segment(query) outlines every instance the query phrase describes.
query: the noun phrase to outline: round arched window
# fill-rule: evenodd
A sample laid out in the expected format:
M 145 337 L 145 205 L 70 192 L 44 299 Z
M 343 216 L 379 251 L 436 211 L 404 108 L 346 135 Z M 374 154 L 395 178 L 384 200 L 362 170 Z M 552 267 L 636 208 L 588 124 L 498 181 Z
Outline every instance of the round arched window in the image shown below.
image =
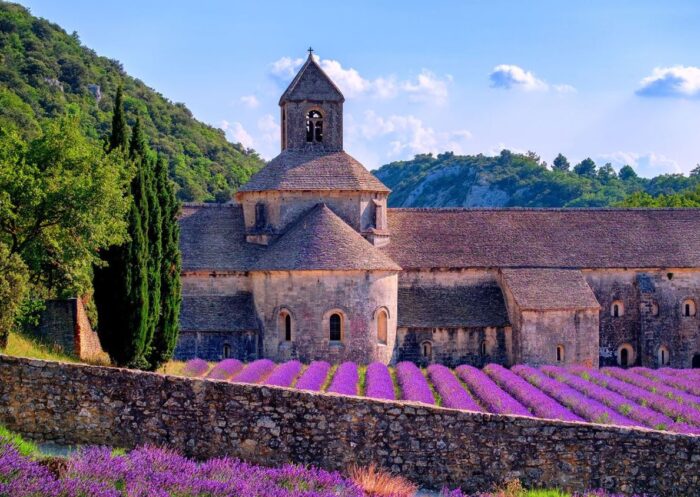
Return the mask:
M 312 110 L 307 113 L 306 128 L 306 141 L 309 143 L 320 143 L 323 139 L 323 117 L 320 111 L 316 110 Z
M 428 341 L 425 341 L 421 343 L 421 353 L 422 357 L 426 359 L 431 360 L 432 356 L 432 343 Z
M 292 339 L 292 317 L 289 311 L 283 310 L 279 313 L 278 322 L 278 327 L 279 337 L 280 341 L 285 342 L 290 342 Z
M 681 311 L 683 317 L 692 317 L 696 315 L 696 305 L 694 299 L 687 299 L 683 301 Z
M 619 300 L 615 300 L 611 305 L 611 310 L 610 308 L 611 316 L 616 318 L 624 315 L 624 306 L 623 302 Z
M 387 313 L 384 309 L 380 309 L 377 314 L 377 340 L 379 344 L 387 345 L 387 338 L 388 320 Z
M 634 364 L 635 359 L 634 348 L 630 344 L 626 343 L 619 346 L 617 352 L 617 362 L 619 366 L 624 367 L 628 367 Z
M 337 313 L 333 313 L 329 318 L 329 341 L 341 341 L 342 337 L 342 317 Z
M 564 362 L 564 346 L 559 344 L 556 348 L 556 362 Z
M 665 345 L 661 345 L 657 351 L 657 360 L 659 366 L 666 366 L 670 364 L 670 354 L 669 350 Z

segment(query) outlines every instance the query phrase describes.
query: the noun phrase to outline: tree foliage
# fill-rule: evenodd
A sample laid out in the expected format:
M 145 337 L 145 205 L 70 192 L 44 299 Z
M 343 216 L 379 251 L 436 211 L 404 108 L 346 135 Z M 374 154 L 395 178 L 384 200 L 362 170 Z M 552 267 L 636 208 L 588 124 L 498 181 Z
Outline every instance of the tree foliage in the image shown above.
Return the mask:
M 4 244 L 0 242 L 0 350 L 4 349 L 7 345 L 8 333 L 13 329 L 15 320 L 20 306 L 24 300 L 28 291 L 28 274 L 26 266 L 19 255 L 11 253 L 8 247 Z
M 92 140 L 109 135 L 113 113 L 113 98 L 119 86 L 123 85 L 124 120 L 132 126 L 139 115 L 144 133 L 156 151 L 166 159 L 178 198 L 185 201 L 226 201 L 263 163 L 255 152 L 227 141 L 223 131 L 197 121 L 184 105 L 171 102 L 142 82 L 127 75 L 119 62 L 98 56 L 95 52 L 81 45 L 77 36 L 71 36 L 57 25 L 33 16 L 22 6 L 0 1 L 0 127 L 7 122 L 14 123 L 26 139 L 38 135 L 41 121 L 63 115 L 70 106 L 79 107 L 82 121 L 81 131 Z
M 467 206 L 532 207 L 597 207 L 610 206 L 622 201 L 635 192 L 645 192 L 652 196 L 669 195 L 690 190 L 700 183 L 700 174 L 685 176 L 681 174 L 668 174 L 649 179 L 639 177 L 631 166 L 623 166 L 617 174 L 609 163 L 598 169 L 593 161 L 588 159 L 577 165 L 578 173 L 564 168 L 568 160 L 561 155 L 554 159 L 552 169 L 547 169 L 535 154 L 523 155 L 504 150 L 497 156 L 461 156 L 448 152 L 434 156 L 430 154 L 416 155 L 413 160 L 396 162 L 384 166 L 375 172 L 376 176 L 393 190 L 388 202 L 393 207 L 446 207 Z

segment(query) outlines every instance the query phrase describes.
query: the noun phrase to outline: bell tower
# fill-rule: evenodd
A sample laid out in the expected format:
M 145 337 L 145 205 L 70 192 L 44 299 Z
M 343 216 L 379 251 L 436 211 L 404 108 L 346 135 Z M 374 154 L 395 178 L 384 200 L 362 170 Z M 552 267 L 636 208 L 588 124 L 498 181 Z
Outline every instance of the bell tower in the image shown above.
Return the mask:
M 280 98 L 281 150 L 303 150 L 324 152 L 341 151 L 343 147 L 343 95 L 314 59 L 313 49 L 309 48 L 309 54 L 303 66 Z

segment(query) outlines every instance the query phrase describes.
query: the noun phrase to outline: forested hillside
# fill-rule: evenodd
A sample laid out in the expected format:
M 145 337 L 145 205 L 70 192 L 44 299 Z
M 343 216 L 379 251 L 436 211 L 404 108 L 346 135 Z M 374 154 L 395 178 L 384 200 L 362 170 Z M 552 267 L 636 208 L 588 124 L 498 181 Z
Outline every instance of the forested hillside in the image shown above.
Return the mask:
M 0 1 L 0 126 L 10 125 L 19 129 L 27 140 L 40 135 L 42 121 L 56 119 L 72 108 L 77 108 L 82 119 L 81 128 L 90 138 L 103 139 L 109 132 L 114 95 L 119 84 L 123 84 L 127 122 L 132 126 L 138 114 L 151 146 L 168 159 L 171 178 L 176 182 L 177 196 L 185 201 L 226 201 L 263 163 L 256 153 L 226 140 L 223 131 L 197 121 L 183 104 L 172 102 L 140 81 L 127 75 L 119 62 L 98 56 L 93 50 L 81 45 L 77 34 L 70 35 L 57 25 L 33 16 L 22 6 Z
M 624 166 L 618 173 L 608 164 L 598 167 L 590 158 L 572 166 L 564 156 L 558 156 L 550 168 L 534 154 L 516 154 L 505 150 L 498 156 L 459 156 L 449 152 L 434 156 L 430 154 L 417 155 L 413 160 L 390 163 L 375 171 L 375 175 L 392 190 L 389 200 L 390 207 L 600 207 L 613 205 L 695 207 L 700 206 L 700 165 L 688 176 L 673 174 L 661 175 L 650 179 L 639 177 L 630 166 Z

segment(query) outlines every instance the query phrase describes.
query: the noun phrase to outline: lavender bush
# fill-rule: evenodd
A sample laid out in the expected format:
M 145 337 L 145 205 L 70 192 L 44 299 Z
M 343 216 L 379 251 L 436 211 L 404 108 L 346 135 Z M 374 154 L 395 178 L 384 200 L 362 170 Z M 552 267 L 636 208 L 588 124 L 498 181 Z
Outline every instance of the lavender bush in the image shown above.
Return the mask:
M 622 395 L 576 375 L 556 366 L 543 366 L 541 371 L 560 382 L 564 383 L 592 399 L 596 400 L 617 411 L 621 414 L 637 422 L 641 425 L 659 430 L 666 430 L 675 423 L 671 418 L 649 408 L 638 404 Z
M 275 366 L 274 362 L 268 359 L 259 359 L 250 363 L 239 373 L 233 377 L 231 381 L 241 383 L 257 383 L 266 378 Z
M 669 374 L 661 371 L 653 370 L 646 368 L 637 367 L 632 369 L 632 371 L 637 372 L 655 381 L 657 381 L 665 385 L 680 389 L 696 397 L 696 402 L 700 405 L 700 383 L 695 379 L 686 378 L 685 376 Z
M 353 362 L 345 362 L 340 364 L 336 370 L 330 385 L 326 391 L 329 392 L 347 395 L 358 395 L 358 383 L 359 377 L 357 364 Z
M 209 369 L 209 364 L 204 360 L 199 358 L 195 358 L 190 360 L 185 363 L 183 370 L 183 374 L 187 376 L 194 377 L 202 377 Z
M 489 412 L 497 414 L 513 414 L 527 416 L 531 416 L 531 412 L 519 402 L 504 391 L 482 371 L 474 367 L 466 365 L 463 365 L 456 368 L 456 373 L 475 395 L 482 405 L 486 407 Z
M 436 390 L 442 398 L 442 406 L 451 408 L 464 409 L 475 411 L 484 411 L 463 387 L 450 369 L 440 364 L 432 364 L 427 369 L 428 374 Z
M 547 394 L 563 404 L 579 415 L 591 422 L 603 424 L 612 424 L 624 426 L 636 426 L 635 422 L 600 403 L 585 396 L 572 388 L 549 377 L 540 371 L 532 367 L 524 365 L 517 365 L 512 368 L 513 371 Z
M 605 374 L 609 375 L 634 385 L 675 400 L 699 411 L 700 407 L 696 401 L 696 397 L 683 391 L 663 384 L 657 381 L 654 381 L 647 377 L 634 372 L 634 371 L 617 368 L 606 367 L 599 370 Z
M 402 362 L 397 364 L 395 369 L 397 378 L 402 394 L 402 400 L 407 400 L 421 402 L 428 404 L 434 404 L 435 400 L 434 396 L 426 379 L 419 368 L 413 362 Z
M 688 405 L 679 402 L 675 399 L 655 393 L 602 372 L 581 367 L 571 367 L 572 372 L 589 379 L 594 382 L 637 402 L 641 405 L 649 407 L 673 419 L 675 423 L 668 428 L 672 431 L 687 433 L 696 433 L 700 428 L 689 426 L 688 422 L 698 417 L 697 411 Z M 624 376 L 628 375 L 637 376 L 628 371 L 620 370 Z
M 295 387 L 298 389 L 314 391 L 319 391 L 325 382 L 331 367 L 330 364 L 324 361 L 313 361 L 301 375 L 297 381 Z
M 229 380 L 243 368 L 243 363 L 235 359 L 225 359 L 214 366 L 207 376 L 206 378 L 224 380 Z
M 367 397 L 380 399 L 395 400 L 395 395 L 393 381 L 387 366 L 381 363 L 375 362 L 367 366 L 366 375 L 366 390 L 365 394 Z
M 268 385 L 272 385 L 288 387 L 291 386 L 301 370 L 302 366 L 301 361 L 293 360 L 284 363 L 277 366 L 265 381 L 264 383 Z
M 488 364 L 483 371 L 489 376 L 505 391 L 511 395 L 525 406 L 530 409 L 533 414 L 539 417 L 547 419 L 554 419 L 566 421 L 584 421 L 583 419 L 569 410 L 513 372 L 497 364 Z

